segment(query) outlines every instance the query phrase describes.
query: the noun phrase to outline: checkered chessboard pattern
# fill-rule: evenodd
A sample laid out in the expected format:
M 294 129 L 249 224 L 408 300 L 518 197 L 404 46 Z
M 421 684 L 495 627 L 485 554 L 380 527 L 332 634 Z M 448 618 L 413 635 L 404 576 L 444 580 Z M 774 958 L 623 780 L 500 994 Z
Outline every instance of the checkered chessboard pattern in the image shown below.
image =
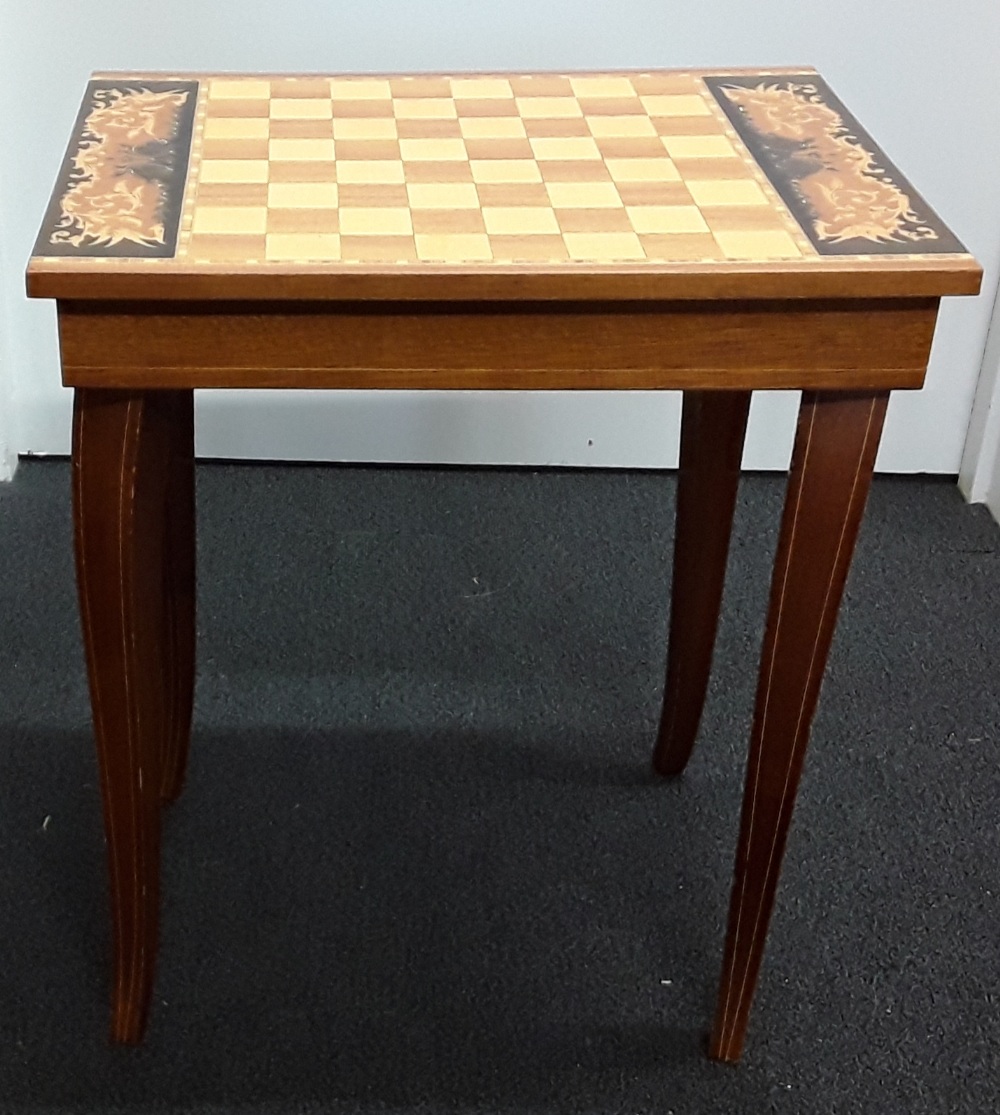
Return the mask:
M 203 83 L 178 258 L 197 263 L 519 263 L 534 264 L 796 259 L 816 254 L 695 74 L 459 77 L 224 78 Z

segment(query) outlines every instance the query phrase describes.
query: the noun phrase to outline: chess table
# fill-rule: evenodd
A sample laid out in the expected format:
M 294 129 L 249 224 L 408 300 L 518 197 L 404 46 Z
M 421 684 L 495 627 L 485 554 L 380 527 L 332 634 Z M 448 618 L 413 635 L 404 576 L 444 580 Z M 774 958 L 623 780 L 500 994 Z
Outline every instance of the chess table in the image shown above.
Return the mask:
M 57 299 L 63 382 L 75 391 L 72 461 L 77 576 L 108 842 L 114 944 L 112 1038 L 140 1041 L 150 1006 L 157 932 L 161 805 L 179 794 L 191 728 L 195 630 L 193 393 L 196 388 L 681 389 L 683 409 L 672 602 L 663 712 L 652 762 L 662 776 L 679 775 L 692 751 L 708 683 L 751 392 L 801 388 L 801 408 L 765 629 L 712 1057 L 740 1058 L 813 715 L 891 391 L 922 386 L 941 296 L 977 293 L 981 269 L 814 70 L 625 73 L 311 76 L 99 74 L 90 82 L 27 274 L 30 295 Z

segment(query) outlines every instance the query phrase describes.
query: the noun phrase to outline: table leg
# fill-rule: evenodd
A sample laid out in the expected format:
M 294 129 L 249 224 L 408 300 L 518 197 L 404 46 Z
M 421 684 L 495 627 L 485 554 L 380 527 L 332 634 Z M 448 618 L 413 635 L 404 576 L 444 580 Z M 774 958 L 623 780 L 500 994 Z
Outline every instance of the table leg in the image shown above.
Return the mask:
M 733 1062 L 741 1055 L 754 990 L 758 976 L 799 779 L 836 618 L 866 500 L 889 395 L 804 392 L 773 577 L 761 663 L 721 984 L 710 1053 L 713 1058 Z
M 166 628 L 164 669 L 167 699 L 161 794 L 165 801 L 176 800 L 182 788 L 190 743 L 195 671 L 195 586 L 196 580 L 195 521 L 194 425 L 193 390 L 170 392 L 169 404 L 174 411 L 170 424 L 172 440 L 166 498 L 166 549 L 165 574 Z
M 684 392 L 674 554 L 668 661 L 661 720 L 653 758 L 654 769 L 665 777 L 681 773 L 691 755 L 704 705 L 721 604 L 727 558 L 751 394 L 746 391 L 691 391 Z
M 151 995 L 157 932 L 160 808 L 169 706 L 177 701 L 169 697 L 167 677 L 183 676 L 185 670 L 163 671 L 174 646 L 168 640 L 171 623 L 166 590 L 178 582 L 165 574 L 171 450 L 183 405 L 173 392 L 76 389 L 73 440 L 73 499 L 78 587 L 104 807 L 109 860 L 114 949 L 112 1038 L 131 1043 L 141 1039 Z M 170 500 L 175 515 L 182 500 Z

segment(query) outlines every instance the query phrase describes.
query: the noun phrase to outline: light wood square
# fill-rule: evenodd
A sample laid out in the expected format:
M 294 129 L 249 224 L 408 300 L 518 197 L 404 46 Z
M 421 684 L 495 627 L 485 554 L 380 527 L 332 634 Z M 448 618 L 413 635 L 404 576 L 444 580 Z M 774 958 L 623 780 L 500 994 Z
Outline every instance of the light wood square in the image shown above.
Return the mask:
M 688 189 L 697 204 L 706 206 L 723 205 L 734 205 L 738 206 L 751 205 L 770 205 L 768 199 L 756 181 L 749 179 L 741 180 L 723 180 L 685 181 Z
M 406 187 L 410 207 L 414 209 L 478 209 L 480 205 L 476 187 L 473 183 L 410 183 Z
M 596 137 L 626 138 L 635 137 L 655 137 L 658 133 L 648 117 L 635 115 L 625 116 L 593 116 L 588 118 L 588 123 L 591 133 Z
M 266 207 L 254 207 L 246 206 L 232 207 L 196 207 L 193 218 L 193 233 L 246 235 L 261 234 L 266 231 L 267 213 Z
M 403 139 L 399 141 L 400 153 L 404 161 L 463 161 L 467 158 L 464 141 L 460 139 Z
M 212 100 L 236 99 L 243 100 L 268 100 L 271 94 L 269 81 L 250 79 L 215 79 L 209 83 L 209 95 Z
M 786 231 L 756 231 L 734 232 L 716 232 L 714 236 L 727 259 L 742 259 L 754 261 L 781 259 L 800 258 L 802 254 L 792 238 Z
M 456 78 L 451 80 L 451 88 L 452 96 L 456 98 L 485 99 L 508 99 L 513 97 L 513 92 L 509 80 L 498 78 L 487 78 Z
M 645 253 L 637 236 L 632 233 L 565 233 L 563 237 L 571 259 L 579 261 L 598 262 L 612 262 L 622 260 L 636 260 L 645 258 Z
M 403 163 L 399 161 L 387 160 L 370 160 L 348 161 L 344 160 L 337 163 L 337 181 L 341 183 L 364 184 L 401 184 L 405 183 Z
M 449 98 L 405 98 L 393 100 L 393 108 L 395 117 L 399 119 L 442 119 L 457 118 L 457 113 L 454 101 Z
M 519 183 L 542 182 L 542 176 L 535 161 L 523 160 L 473 160 L 471 164 L 472 177 L 476 183 Z
M 332 102 L 328 99 L 292 98 L 274 98 L 270 104 L 270 116 L 274 119 L 332 119 Z
M 597 160 L 546 160 L 537 164 L 546 183 L 588 183 L 611 182 L 611 177 L 603 161 Z
M 591 133 L 587 119 L 582 117 L 574 118 L 567 118 L 557 119 L 531 119 L 523 122 L 527 136 L 532 139 L 538 138 L 578 136 L 583 137 L 591 137 Z
M 626 211 L 633 228 L 637 233 L 648 234 L 708 233 L 709 229 L 699 209 L 692 205 L 678 205 L 674 206 L 628 206 Z
M 583 115 L 579 102 L 573 97 L 548 96 L 534 97 L 523 97 L 516 98 L 516 103 L 521 116 L 526 119 L 539 118 L 546 118 L 555 119 L 560 118 L 579 117 Z
M 340 225 L 341 233 L 347 235 L 373 235 L 392 236 L 409 234 L 413 231 L 409 208 L 374 207 L 376 208 L 340 208 Z
M 681 180 L 677 169 L 668 157 L 654 159 L 646 158 L 605 159 L 605 163 L 611 176 L 615 181 L 628 182 L 657 181 L 668 182 Z
M 651 234 L 639 236 L 639 238 L 648 259 L 666 262 L 679 262 L 723 259 L 722 250 L 710 234 L 673 234 L 667 235 Z
M 640 98 L 643 105 L 650 116 L 712 116 L 711 108 L 700 95 L 671 94 L 673 95 L 647 95 Z
M 330 81 L 330 94 L 332 100 L 383 100 L 387 101 L 391 99 L 391 90 L 388 80 L 364 78 L 337 78 Z
M 484 208 L 482 214 L 487 232 L 491 235 L 520 235 L 559 234 L 560 228 L 552 209 L 539 207 L 505 207 L 503 208 Z
M 738 154 L 729 139 L 723 135 L 694 136 L 688 135 L 670 135 L 662 137 L 662 141 L 669 155 L 673 158 L 732 158 Z
M 596 76 L 592 77 L 570 77 L 570 84 L 575 95 L 582 98 L 591 97 L 631 97 L 635 95 L 635 90 L 630 80 L 626 77 L 606 76 L 608 77 Z
M 199 181 L 206 183 L 267 183 L 269 162 L 261 160 L 225 159 L 227 160 L 203 160 L 200 168 Z
M 310 161 L 314 160 L 331 161 L 335 159 L 335 150 L 333 137 L 329 139 L 294 139 L 290 138 L 270 140 L 269 147 L 270 159 L 277 161 Z
M 211 139 L 267 139 L 269 135 L 269 120 L 265 117 L 208 117 L 205 122 L 204 136 L 206 140 Z
M 549 182 L 546 188 L 553 207 L 558 209 L 569 208 L 621 208 L 621 199 L 613 183 L 609 182 Z
M 525 236 L 499 236 L 491 237 L 490 242 L 495 260 L 509 262 L 531 262 L 552 263 L 565 261 L 570 258 L 562 237 L 553 235 L 527 235 Z
M 334 117 L 333 122 L 333 136 L 335 140 L 374 140 L 393 139 L 397 138 L 397 125 L 394 117 L 368 117 L 346 118 Z
M 270 119 L 269 136 L 272 139 L 331 139 L 331 121 L 327 119 L 275 119 Z
M 308 261 L 313 262 L 336 261 L 340 259 L 340 236 L 332 233 L 269 233 L 266 239 L 266 259 L 271 262 L 288 261 Z
M 451 262 L 455 263 L 492 260 L 492 254 L 489 237 L 485 234 L 473 234 L 416 234 L 415 239 L 417 254 L 420 260 L 430 262 Z
M 594 138 L 584 137 L 549 137 L 530 140 L 531 148 L 536 159 L 541 160 L 601 160 L 601 155 Z
M 338 206 L 338 195 L 337 186 L 332 183 L 288 183 L 270 183 L 268 190 L 268 207 L 285 208 L 329 208 Z
M 518 117 L 462 117 L 459 122 L 462 136 L 467 139 L 509 139 L 524 138 L 526 134 L 523 121 Z
M 379 263 L 402 263 L 416 260 L 416 251 L 413 236 L 341 236 L 341 256 L 344 261 Z
M 325 182 L 330 183 L 336 181 L 337 175 L 337 164 L 332 160 L 319 160 L 301 161 L 290 160 L 286 161 L 271 161 L 269 182 Z

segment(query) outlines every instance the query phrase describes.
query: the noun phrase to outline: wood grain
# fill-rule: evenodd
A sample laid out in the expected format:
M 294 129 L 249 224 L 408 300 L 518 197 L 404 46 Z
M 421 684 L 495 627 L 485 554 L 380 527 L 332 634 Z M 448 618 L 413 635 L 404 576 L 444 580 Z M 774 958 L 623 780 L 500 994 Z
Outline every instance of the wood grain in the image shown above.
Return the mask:
M 169 408 L 166 419 L 170 436 L 164 530 L 164 617 L 165 623 L 163 672 L 166 696 L 161 795 L 165 801 L 176 801 L 182 788 L 190 742 L 194 694 L 196 625 L 195 621 L 196 593 L 194 426 L 193 391 L 163 392 L 157 401 Z
M 799 780 L 837 615 L 869 489 L 888 398 L 887 394 L 843 394 L 804 392 L 774 572 L 761 663 L 721 983 L 710 1052 L 717 1060 L 736 1061 L 742 1052 L 751 1004 L 760 968 Z
M 160 804 L 168 703 L 163 666 L 169 660 L 167 574 L 164 566 L 168 472 L 175 405 L 167 394 L 80 390 L 74 395 L 73 490 L 77 577 L 103 800 L 109 862 L 113 939 L 112 1038 L 120 1042 L 137 1042 L 142 1036 L 151 996 L 157 938 L 159 871 Z
M 682 773 L 692 752 L 706 696 L 721 604 L 731 529 L 736 500 L 751 393 L 738 391 L 716 392 L 684 392 L 672 584 L 668 663 L 661 720 L 653 758 L 654 769 L 664 777 Z
M 802 387 L 918 387 L 923 383 L 938 307 L 935 299 L 910 300 L 677 304 L 591 307 L 578 304 L 446 307 L 371 306 L 354 304 L 331 311 L 304 305 L 288 313 L 262 306 L 229 305 L 222 310 L 196 305 L 119 304 L 104 308 L 87 303 L 59 303 L 63 382 L 69 386 L 166 388 L 231 387 L 516 389 L 756 389 Z
M 155 270 L 136 261 L 118 260 L 114 269 L 100 270 L 84 261 L 32 259 L 26 272 L 29 297 L 104 301 L 261 301 L 276 302 L 413 301 L 417 302 L 622 301 L 678 301 L 759 299 L 918 298 L 978 294 L 983 270 L 972 257 L 961 257 L 916 259 L 897 258 L 866 261 L 863 268 L 834 259 L 809 263 L 775 261 L 768 264 L 730 263 L 713 265 L 710 270 L 698 263 L 630 268 L 626 266 L 568 267 L 548 270 L 517 265 L 450 268 L 428 264 L 401 269 L 367 265 L 362 269 L 270 264 L 266 267 L 234 264 L 202 265 L 195 271 L 168 260 L 158 262 Z

